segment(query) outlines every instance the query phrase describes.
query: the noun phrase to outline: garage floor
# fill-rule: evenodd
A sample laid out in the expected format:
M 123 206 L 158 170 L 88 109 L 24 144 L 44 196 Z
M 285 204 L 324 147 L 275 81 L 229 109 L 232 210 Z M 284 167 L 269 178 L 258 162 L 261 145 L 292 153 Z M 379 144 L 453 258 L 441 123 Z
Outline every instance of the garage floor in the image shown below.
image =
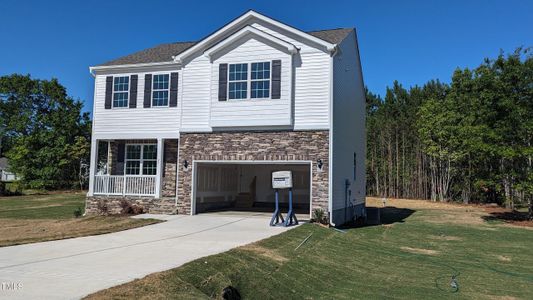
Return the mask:
M 19 299 L 78 299 L 93 292 L 143 277 L 151 273 L 167 270 L 199 258 L 223 252 L 235 247 L 254 242 L 286 231 L 289 228 L 268 226 L 270 215 L 247 213 L 243 215 L 205 214 L 194 216 L 159 216 L 167 222 L 109 234 L 56 241 L 0 248 L 0 283 L 22 283 L 21 290 L 0 290 L 0 298 Z
M 237 217 L 243 217 L 258 218 L 271 219 L 273 212 L 266 212 L 260 211 L 256 212 L 252 212 L 248 210 L 244 211 L 234 210 L 223 210 L 225 211 L 209 212 L 205 212 L 200 215 L 207 215 L 205 214 L 212 215 L 228 216 Z M 309 214 L 301 214 L 297 213 L 296 216 L 299 222 L 309 222 Z M 285 211 L 282 212 L 283 217 L 287 216 Z

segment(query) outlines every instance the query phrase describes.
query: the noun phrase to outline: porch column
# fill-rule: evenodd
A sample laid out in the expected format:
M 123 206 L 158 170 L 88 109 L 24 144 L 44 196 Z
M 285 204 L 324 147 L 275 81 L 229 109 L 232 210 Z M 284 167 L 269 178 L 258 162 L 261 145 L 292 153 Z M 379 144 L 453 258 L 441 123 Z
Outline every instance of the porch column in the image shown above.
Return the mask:
M 97 139 L 93 137 L 91 141 L 90 161 L 90 165 L 89 184 L 88 196 L 93 196 L 94 190 L 94 185 L 96 169 L 98 148 L 98 141 Z
M 156 195 L 155 194 L 156 198 L 161 198 L 162 192 L 162 186 L 163 163 L 164 139 L 158 137 L 157 142 L 157 160 L 156 187 L 155 191 Z

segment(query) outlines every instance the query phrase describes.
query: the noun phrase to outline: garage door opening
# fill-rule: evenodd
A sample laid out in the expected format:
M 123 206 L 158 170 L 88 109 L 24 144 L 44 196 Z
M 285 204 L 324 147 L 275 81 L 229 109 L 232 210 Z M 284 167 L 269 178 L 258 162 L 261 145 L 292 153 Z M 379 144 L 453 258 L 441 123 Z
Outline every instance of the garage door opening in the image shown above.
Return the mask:
M 310 163 L 286 163 L 282 164 L 272 163 L 229 163 L 197 162 L 195 170 L 195 179 L 193 185 L 194 195 L 193 212 L 198 213 L 225 211 L 256 212 L 273 213 L 275 205 L 275 193 L 272 188 L 271 177 L 273 171 L 292 171 L 293 181 L 293 207 L 297 214 L 310 215 L 311 189 L 311 176 Z M 280 190 L 279 199 L 282 212 L 287 212 L 289 195 L 288 190 Z

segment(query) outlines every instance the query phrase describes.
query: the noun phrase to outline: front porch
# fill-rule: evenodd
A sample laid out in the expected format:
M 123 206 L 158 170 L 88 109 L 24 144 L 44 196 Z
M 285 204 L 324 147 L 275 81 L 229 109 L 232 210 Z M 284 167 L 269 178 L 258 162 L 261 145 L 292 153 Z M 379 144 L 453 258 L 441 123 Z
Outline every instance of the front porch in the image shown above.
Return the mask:
M 160 139 L 99 139 L 93 140 L 91 155 L 91 164 L 89 190 L 87 201 L 87 207 L 90 213 L 97 209 L 98 202 L 103 202 L 110 206 L 113 213 L 117 212 L 121 201 L 125 200 L 142 205 L 145 210 L 153 212 L 154 208 L 160 208 L 163 203 L 167 214 L 175 210 L 178 139 Z

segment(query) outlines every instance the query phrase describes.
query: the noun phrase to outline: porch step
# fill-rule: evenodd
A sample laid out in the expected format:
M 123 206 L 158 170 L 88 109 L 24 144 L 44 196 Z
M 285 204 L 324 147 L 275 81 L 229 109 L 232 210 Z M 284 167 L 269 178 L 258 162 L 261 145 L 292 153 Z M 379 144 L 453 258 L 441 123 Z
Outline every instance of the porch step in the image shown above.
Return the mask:
M 253 207 L 253 201 L 250 193 L 239 193 L 236 197 L 235 203 L 235 207 L 238 208 L 249 208 Z

